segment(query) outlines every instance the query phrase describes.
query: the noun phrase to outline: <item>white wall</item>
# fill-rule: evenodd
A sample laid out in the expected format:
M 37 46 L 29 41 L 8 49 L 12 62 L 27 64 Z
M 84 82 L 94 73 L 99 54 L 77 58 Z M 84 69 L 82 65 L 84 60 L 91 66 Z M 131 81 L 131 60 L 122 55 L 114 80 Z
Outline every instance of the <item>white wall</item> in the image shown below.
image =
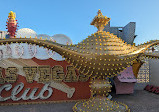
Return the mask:
M 159 59 L 149 59 L 150 71 L 150 84 L 155 86 L 159 86 Z

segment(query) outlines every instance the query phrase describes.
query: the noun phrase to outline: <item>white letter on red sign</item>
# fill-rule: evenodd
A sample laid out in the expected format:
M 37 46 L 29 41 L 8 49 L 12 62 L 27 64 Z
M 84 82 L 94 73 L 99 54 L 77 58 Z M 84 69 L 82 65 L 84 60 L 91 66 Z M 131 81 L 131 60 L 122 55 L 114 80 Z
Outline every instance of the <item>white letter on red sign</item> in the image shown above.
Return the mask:
M 7 91 L 9 91 L 12 87 L 12 85 L 11 84 L 7 84 L 0 87 L 0 101 L 5 101 L 9 99 L 11 98 L 9 97 L 5 97 L 4 99 L 1 95 L 1 92 L 5 89 Z

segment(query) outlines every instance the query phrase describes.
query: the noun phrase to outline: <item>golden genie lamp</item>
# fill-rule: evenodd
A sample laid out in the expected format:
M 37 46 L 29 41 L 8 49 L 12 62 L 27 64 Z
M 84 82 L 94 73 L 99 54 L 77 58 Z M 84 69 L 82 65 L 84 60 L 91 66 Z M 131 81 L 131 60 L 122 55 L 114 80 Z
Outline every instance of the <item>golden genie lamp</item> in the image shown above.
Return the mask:
M 109 80 L 109 78 L 116 76 L 127 67 L 131 66 L 134 63 L 138 62 L 147 56 L 148 57 L 159 57 L 154 54 L 153 54 L 146 52 L 146 49 L 150 47 L 159 43 L 159 41 L 154 41 L 148 42 L 138 46 L 132 45 L 126 43 L 121 39 L 117 37 L 117 36 L 105 31 L 103 31 L 105 25 L 109 22 L 110 18 L 106 18 L 108 17 L 102 15 L 101 11 L 99 10 L 97 15 L 90 24 L 98 28 L 98 31 L 87 38 L 80 43 L 79 44 L 71 45 L 66 45 L 58 44 L 58 43 L 47 40 L 34 38 L 19 38 L 1 39 L 0 42 L 1 45 L 5 44 L 18 43 L 22 43 L 35 44 L 39 46 L 42 46 L 46 48 L 56 52 L 63 56 L 67 62 L 68 62 L 75 67 L 74 68 L 78 69 L 80 73 L 88 76 L 91 78 L 90 85 L 92 95 L 90 99 L 88 100 L 83 101 L 79 102 L 73 107 L 73 111 L 78 112 L 129 112 L 130 110 L 127 105 L 126 105 L 122 103 L 118 103 L 107 98 L 108 94 L 111 90 L 111 86 Z M 97 95 L 94 98 L 93 95 Z

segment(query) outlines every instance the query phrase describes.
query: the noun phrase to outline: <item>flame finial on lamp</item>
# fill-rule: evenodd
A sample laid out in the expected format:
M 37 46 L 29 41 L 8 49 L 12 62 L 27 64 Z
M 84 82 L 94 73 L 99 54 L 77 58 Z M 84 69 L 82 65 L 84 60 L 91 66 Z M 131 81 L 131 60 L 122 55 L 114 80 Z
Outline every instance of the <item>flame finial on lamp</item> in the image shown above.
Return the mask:
M 107 17 L 102 15 L 100 8 L 97 13 L 98 15 L 94 17 L 93 22 L 92 20 L 91 25 L 95 25 L 93 26 L 97 27 L 98 31 L 103 31 L 105 25 L 107 25 L 110 20 L 111 19 Z

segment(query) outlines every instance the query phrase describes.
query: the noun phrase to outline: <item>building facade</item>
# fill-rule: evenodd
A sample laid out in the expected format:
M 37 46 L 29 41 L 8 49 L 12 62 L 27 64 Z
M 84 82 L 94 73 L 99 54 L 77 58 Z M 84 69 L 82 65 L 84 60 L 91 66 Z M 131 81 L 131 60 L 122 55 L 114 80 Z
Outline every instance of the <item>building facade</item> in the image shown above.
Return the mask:
M 136 22 L 129 22 L 126 26 L 120 27 L 114 27 L 110 26 L 110 21 L 109 24 L 108 23 L 104 29 L 104 31 L 106 31 L 114 34 L 115 35 L 116 35 L 122 39 L 129 44 L 133 44 L 133 42 L 136 36 L 135 33 Z
M 6 31 L 0 31 L 0 39 L 3 39 L 7 37 L 8 36 L 8 32 Z

